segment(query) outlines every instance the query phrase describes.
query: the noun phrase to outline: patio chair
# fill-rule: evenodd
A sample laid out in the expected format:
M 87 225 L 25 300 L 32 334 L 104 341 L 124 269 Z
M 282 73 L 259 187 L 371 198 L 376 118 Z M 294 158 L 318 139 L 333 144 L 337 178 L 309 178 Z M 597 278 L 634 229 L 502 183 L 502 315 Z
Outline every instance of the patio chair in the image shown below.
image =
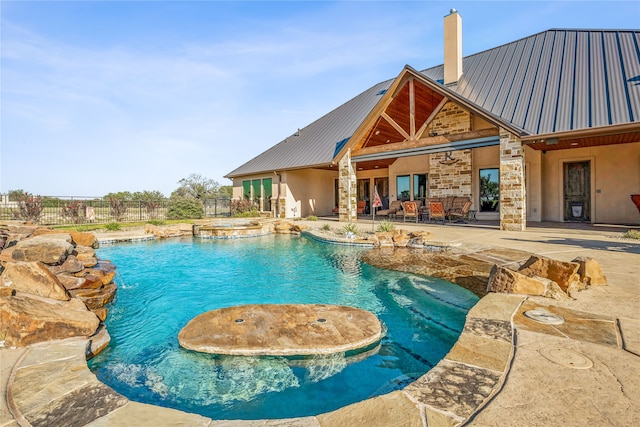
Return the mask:
M 467 223 L 464 219 L 468 218 L 470 209 L 472 204 L 471 201 L 466 201 L 463 206 L 459 209 L 454 209 L 448 212 L 449 220 L 455 220 L 456 223 Z
M 388 209 L 382 209 L 376 212 L 376 216 L 388 216 L 386 217 L 394 216 L 398 211 L 402 210 L 402 202 L 398 200 L 395 200 L 390 203 L 390 205 Z
M 364 214 L 366 209 L 367 202 L 363 200 L 359 200 L 361 201 L 357 201 L 357 214 Z
M 418 203 L 414 201 L 407 201 L 403 203 L 403 210 L 397 213 L 397 215 L 403 215 L 403 221 L 406 221 L 407 218 L 414 219 L 418 223 L 419 216 Z
M 446 220 L 446 213 L 442 202 L 429 202 L 429 222 L 433 221 L 442 220 L 443 225 Z

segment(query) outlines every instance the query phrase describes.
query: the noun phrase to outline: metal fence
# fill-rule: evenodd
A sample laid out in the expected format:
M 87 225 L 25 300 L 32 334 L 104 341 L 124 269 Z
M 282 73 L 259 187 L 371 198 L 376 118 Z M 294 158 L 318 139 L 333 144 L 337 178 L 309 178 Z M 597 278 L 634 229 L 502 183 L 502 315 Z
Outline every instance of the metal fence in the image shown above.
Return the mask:
M 170 199 L 164 199 L 151 201 L 145 200 L 123 200 L 116 202 L 94 197 L 60 197 L 38 196 L 26 201 L 10 201 L 7 196 L 1 196 L 0 201 L 0 220 L 28 220 L 41 225 L 64 225 L 121 222 L 136 222 L 161 221 L 180 218 L 167 218 L 171 205 Z M 204 217 L 230 216 L 230 198 L 213 198 L 203 200 L 204 210 Z

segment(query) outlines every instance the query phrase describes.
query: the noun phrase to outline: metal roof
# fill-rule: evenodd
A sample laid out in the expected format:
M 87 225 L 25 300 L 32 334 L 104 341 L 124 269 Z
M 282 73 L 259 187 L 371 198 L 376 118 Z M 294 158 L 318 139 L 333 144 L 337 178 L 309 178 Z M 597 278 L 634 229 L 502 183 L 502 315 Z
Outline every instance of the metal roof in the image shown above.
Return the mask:
M 540 135 L 640 122 L 640 30 L 586 30 L 552 29 L 486 51 L 463 58 L 463 74 L 460 81 L 445 88 L 512 128 L 521 129 L 523 134 Z M 225 176 L 232 177 L 270 171 L 326 165 L 333 161 L 337 145 L 349 139 L 394 81 L 388 80 L 374 86 L 233 171 Z M 420 72 L 433 81 L 443 81 L 443 64 Z
M 325 166 L 332 163 L 335 155 L 351 136 L 378 102 L 386 90 L 392 84 L 393 80 L 388 80 L 374 86 L 282 141 L 226 175 L 230 178 L 243 175 L 282 170 L 302 168 L 316 166 Z
M 583 30 L 553 29 L 464 58 L 463 63 L 464 74 L 459 81 L 448 88 L 474 104 L 531 135 L 538 135 L 638 122 L 640 118 L 640 30 Z M 441 65 L 421 72 L 433 80 L 442 79 L 444 69 Z

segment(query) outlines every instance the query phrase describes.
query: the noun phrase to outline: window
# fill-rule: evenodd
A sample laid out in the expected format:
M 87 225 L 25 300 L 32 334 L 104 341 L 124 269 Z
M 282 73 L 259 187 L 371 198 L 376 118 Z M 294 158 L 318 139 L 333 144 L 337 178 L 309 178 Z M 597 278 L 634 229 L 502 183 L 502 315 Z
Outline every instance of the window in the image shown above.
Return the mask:
M 251 182 L 248 180 L 244 180 L 243 182 L 242 180 L 243 192 L 243 198 L 246 199 L 250 199 L 251 197 Z
M 413 192 L 414 190 L 413 200 L 421 201 L 423 206 L 427 195 L 427 174 L 414 174 L 413 177 Z
M 405 201 L 410 200 L 411 191 L 410 188 L 410 184 L 411 184 L 409 175 L 404 175 L 402 176 L 397 176 L 397 196 L 398 200 Z
M 263 206 L 262 210 L 269 212 L 271 211 L 271 203 L 273 183 L 271 178 L 266 178 L 262 180 L 263 191 L 264 193 Z
M 253 194 L 252 194 L 254 202 L 258 207 L 260 203 L 261 193 L 261 180 L 259 179 L 255 179 L 253 180 L 252 181 L 252 186 Z
M 490 169 L 480 169 L 480 212 L 493 212 L 499 210 L 499 169 L 495 168 Z

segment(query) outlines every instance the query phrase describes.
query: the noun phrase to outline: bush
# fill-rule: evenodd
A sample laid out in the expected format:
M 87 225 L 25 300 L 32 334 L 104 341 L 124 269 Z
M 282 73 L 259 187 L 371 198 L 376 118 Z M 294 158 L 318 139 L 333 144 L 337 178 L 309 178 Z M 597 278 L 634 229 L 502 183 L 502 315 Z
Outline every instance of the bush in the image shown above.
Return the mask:
M 72 201 L 67 205 L 62 208 L 61 213 L 62 217 L 70 219 L 74 224 L 78 224 L 84 222 L 86 215 L 86 206 L 83 202 L 77 201 Z
M 640 230 L 627 230 L 623 235 L 624 238 L 640 240 Z
M 253 201 L 248 199 L 238 199 L 236 200 L 231 200 L 230 205 L 230 210 L 231 216 L 236 217 L 256 217 L 260 216 L 259 212 Z
M 318 217 L 314 215 L 310 215 L 305 218 L 305 219 L 309 221 L 318 221 Z
M 26 192 L 25 192 L 15 196 L 18 203 L 18 210 L 13 210 L 13 218 L 22 220 L 37 222 L 39 219 L 43 209 L 41 197 L 37 196 L 33 196 Z
M 166 223 L 165 221 L 161 220 L 149 220 L 148 223 L 152 225 L 157 226 L 165 225 Z
M 357 235 L 358 233 L 357 225 L 354 223 L 347 223 L 343 228 L 343 232 L 344 230 L 345 234 L 350 234 Z
M 171 198 L 168 203 L 168 209 L 166 215 L 168 219 L 201 219 L 204 215 L 204 206 L 201 200 L 188 197 L 175 196 Z
M 392 222 L 387 220 L 384 220 L 379 223 L 377 230 L 379 232 L 390 232 L 394 230 L 396 225 Z
M 121 228 L 120 224 L 116 222 L 110 222 L 112 223 L 108 223 L 105 228 L 109 231 L 119 231 Z
M 330 225 L 326 223 L 322 226 L 322 230 L 327 231 L 331 231 L 332 229 Z
M 123 198 L 113 197 L 109 197 L 110 213 L 115 219 L 117 221 L 122 221 L 128 209 L 126 205 L 126 200 Z

